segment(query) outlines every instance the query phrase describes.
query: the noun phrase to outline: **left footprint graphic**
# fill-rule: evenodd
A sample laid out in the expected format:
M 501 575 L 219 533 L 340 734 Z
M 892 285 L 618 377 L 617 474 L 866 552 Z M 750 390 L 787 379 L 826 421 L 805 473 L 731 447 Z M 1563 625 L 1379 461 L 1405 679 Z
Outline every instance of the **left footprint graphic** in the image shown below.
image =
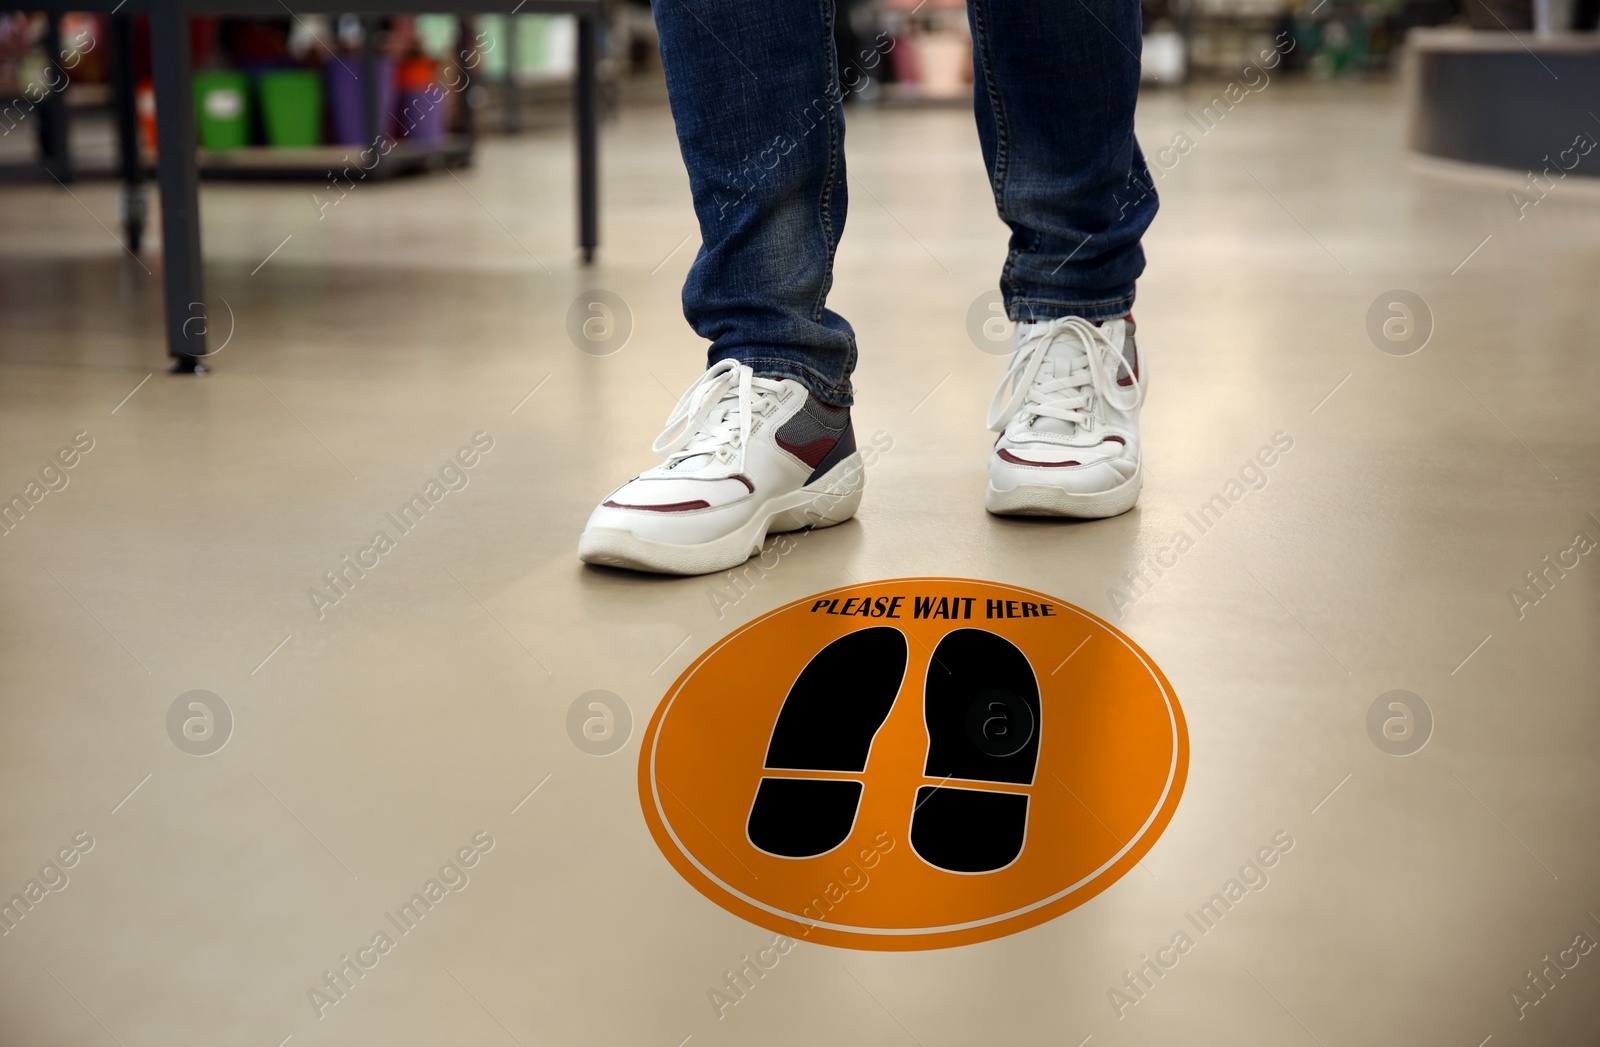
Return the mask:
M 875 735 L 887 718 L 904 679 L 908 656 L 906 636 L 891 626 L 862 629 L 832 641 L 810 660 L 790 689 L 775 723 L 764 763 L 767 771 L 801 770 L 863 773 Z M 810 858 L 826 853 L 842 844 L 853 828 L 864 785 L 860 779 L 762 776 L 747 822 L 747 838 L 761 851 L 783 858 Z

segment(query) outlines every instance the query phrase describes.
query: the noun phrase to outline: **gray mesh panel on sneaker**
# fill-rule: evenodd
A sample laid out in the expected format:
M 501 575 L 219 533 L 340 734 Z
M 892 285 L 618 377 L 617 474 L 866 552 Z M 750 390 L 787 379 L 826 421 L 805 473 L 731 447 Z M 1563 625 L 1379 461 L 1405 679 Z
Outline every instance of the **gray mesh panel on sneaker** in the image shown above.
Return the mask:
M 849 408 L 833 408 L 819 402 L 813 397 L 809 397 L 802 408 L 775 433 L 778 445 L 814 469 L 833 451 L 849 429 Z
M 1132 377 L 1138 374 L 1139 368 L 1138 349 L 1135 336 L 1136 330 L 1134 323 L 1130 316 L 1127 322 L 1124 345 L 1122 354 L 1123 360 L 1118 368 L 1116 379 L 1119 386 L 1127 386 L 1132 384 Z M 1130 375 L 1130 362 L 1134 373 Z

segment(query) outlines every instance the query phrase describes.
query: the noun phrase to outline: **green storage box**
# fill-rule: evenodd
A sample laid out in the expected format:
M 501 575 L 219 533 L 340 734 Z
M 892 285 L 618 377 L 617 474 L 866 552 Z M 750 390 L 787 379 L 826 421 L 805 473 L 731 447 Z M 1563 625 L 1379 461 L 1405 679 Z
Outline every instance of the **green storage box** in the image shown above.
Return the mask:
M 267 144 L 277 147 L 312 147 L 321 144 L 323 117 L 323 86 L 321 74 L 310 70 L 280 70 L 260 73 L 258 84 Z
M 207 149 L 222 150 L 239 148 L 248 144 L 250 131 L 250 114 L 248 84 L 244 74 L 230 71 L 207 71 L 194 73 L 196 115 L 201 145 Z

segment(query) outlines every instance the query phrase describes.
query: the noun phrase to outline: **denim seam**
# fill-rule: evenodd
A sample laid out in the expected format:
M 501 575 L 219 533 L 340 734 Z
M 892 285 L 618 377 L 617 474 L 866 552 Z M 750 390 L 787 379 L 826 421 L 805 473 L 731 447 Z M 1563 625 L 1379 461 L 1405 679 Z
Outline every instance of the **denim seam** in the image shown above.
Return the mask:
M 974 24 L 977 30 L 978 44 L 982 51 L 985 88 L 995 126 L 995 169 L 993 175 L 993 188 L 998 213 L 1003 220 L 1010 221 L 1005 200 L 1009 168 L 1009 126 L 997 79 L 994 73 L 994 59 L 991 35 L 987 21 L 987 0 L 972 0 L 971 4 Z M 1014 246 L 1009 248 L 1002 270 L 1000 284 L 1014 296 L 1018 289 L 1011 283 L 1018 251 Z
M 825 310 L 826 298 L 831 286 L 839 236 L 833 220 L 834 189 L 842 157 L 843 92 L 840 82 L 837 49 L 834 42 L 837 13 L 836 0 L 818 0 L 823 32 L 823 45 L 827 60 L 827 78 L 824 95 L 829 104 L 827 113 L 829 153 L 819 205 L 825 244 L 824 268 L 812 314 L 812 322 L 820 324 Z M 827 391 L 816 395 L 832 406 L 835 400 L 849 398 L 849 377 L 857 362 L 858 354 L 854 339 L 850 337 L 841 381 L 836 383 L 821 376 L 807 366 L 795 365 L 804 374 L 821 380 L 804 382 L 815 392 L 819 386 Z
M 819 202 L 819 215 L 822 224 L 826 249 L 823 277 L 820 282 L 812 313 L 812 321 L 820 323 L 831 278 L 837 244 L 832 221 L 832 192 L 837 170 L 839 148 L 838 123 L 840 102 L 834 98 L 838 81 L 837 54 L 833 42 L 834 27 L 833 22 L 834 0 L 818 0 L 827 57 L 827 78 L 824 95 L 829 104 L 827 114 L 829 142 L 829 155 Z

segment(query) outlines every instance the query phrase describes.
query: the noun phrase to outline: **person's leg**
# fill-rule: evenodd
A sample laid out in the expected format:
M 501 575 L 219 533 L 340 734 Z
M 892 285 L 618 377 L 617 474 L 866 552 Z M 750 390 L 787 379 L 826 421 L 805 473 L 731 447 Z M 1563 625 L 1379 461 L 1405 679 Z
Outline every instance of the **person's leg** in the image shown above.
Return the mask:
M 1128 314 L 1145 260 L 1139 242 L 1158 205 L 1133 129 L 1140 70 L 1141 25 L 1138 0 L 1060 0 L 1054 3 L 1020 3 L 1013 0 L 968 0 L 974 45 L 975 109 L 982 148 L 1000 216 L 1013 230 L 1000 284 L 1011 320 L 1022 322 L 1077 316 L 1094 322 Z
M 1135 504 L 1143 482 L 1138 417 L 1147 375 L 1129 312 L 1145 259 L 1139 242 L 1158 205 L 1132 128 L 1139 83 L 1140 12 L 1137 0 L 1059 0 L 1053 3 L 968 0 L 975 55 L 975 111 L 998 211 L 1013 231 L 1000 282 L 1009 317 L 1017 322 L 1017 351 L 992 405 L 988 425 L 1001 433 L 990 455 L 987 507 L 993 513 L 1100 518 L 1125 512 Z
M 760 550 L 769 534 L 841 523 L 855 514 L 865 480 L 850 421 L 850 374 L 856 357 L 853 331 L 825 302 L 846 205 L 841 97 L 833 32 L 834 0 L 657 0 L 655 8 L 671 105 L 703 241 L 683 291 L 685 315 L 698 334 L 710 340 L 710 367 L 681 399 L 653 448 L 665 461 L 615 489 L 592 513 L 579 542 L 579 558 L 592 563 L 679 574 L 707 573 L 732 568 Z
M 825 307 L 835 250 L 845 221 L 847 198 L 843 147 L 844 129 L 834 36 L 834 0 L 656 0 L 654 7 L 672 111 L 700 226 L 702 245 L 683 290 L 684 314 L 697 333 L 710 340 L 709 363 L 731 360 L 748 365 L 759 376 L 797 379 L 826 404 L 840 407 L 851 403 L 850 374 L 856 359 L 855 335 L 846 320 Z

